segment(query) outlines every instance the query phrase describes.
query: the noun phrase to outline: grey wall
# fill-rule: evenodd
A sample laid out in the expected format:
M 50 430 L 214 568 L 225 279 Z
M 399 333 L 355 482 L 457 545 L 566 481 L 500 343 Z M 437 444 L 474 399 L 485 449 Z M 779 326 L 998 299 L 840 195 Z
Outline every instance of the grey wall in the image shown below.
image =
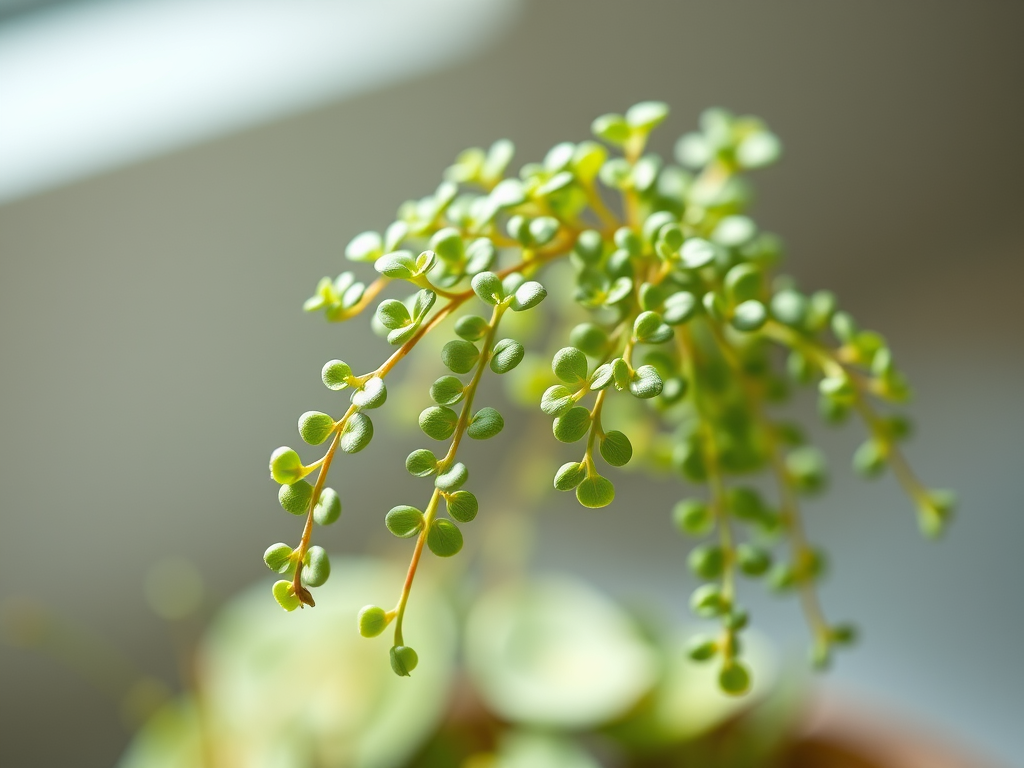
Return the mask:
M 383 344 L 301 315 L 298 308 L 320 275 L 339 272 L 341 249 L 356 231 L 387 224 L 402 198 L 428 192 L 457 150 L 508 135 L 529 160 L 558 140 L 584 138 L 593 116 L 649 97 L 667 100 L 674 112 L 655 144 L 665 153 L 705 106 L 716 104 L 763 116 L 787 144 L 783 164 L 758 176 L 756 217 L 790 245 L 788 268 L 807 287 L 830 286 L 862 322 L 885 331 L 919 395 L 912 411 L 920 426 L 908 454 L 928 482 L 960 491 L 963 511 L 946 541 L 928 545 L 917 538 L 911 508 L 890 479 L 865 487 L 837 459 L 833 494 L 810 508 L 812 534 L 830 543 L 835 568 L 824 594 L 831 615 L 856 618 L 866 630 L 864 645 L 845 657 L 825 683 L 881 700 L 1009 761 L 1023 751 L 1020 722 L 1024 504 L 1021 488 L 1024 375 L 1019 308 L 1024 238 L 1023 6 L 1007 2 L 535 2 L 502 42 L 470 64 L 373 95 L 337 104 L 0 208 L 0 600 L 25 595 L 174 684 L 172 651 L 164 629 L 145 605 L 140 582 L 154 557 L 184 553 L 199 565 L 217 599 L 266 574 L 258 556 L 269 542 L 294 538 L 296 525 L 279 512 L 265 468 L 271 448 L 292 441 L 298 413 L 335 404 L 317 380 L 322 361 L 342 354 L 365 366 L 382 354 Z M 128 738 L 113 704 L 74 674 L 36 652 L 0 645 L 0 748 L 11 765 L 110 765 Z M 541 563 L 566 562 L 624 596 L 656 595 L 670 614 L 685 618 L 684 544 L 666 535 L 667 516 L 641 520 L 553 504 L 544 521 Z M 345 495 L 346 521 L 327 536 L 331 548 L 353 552 L 374 538 L 390 498 L 354 487 Z M 803 642 L 795 605 L 751 598 L 759 619 L 789 653 Z M 397 462 L 418 438 L 401 433 L 345 464 L 349 481 L 370 476 L 381 462 Z M 849 452 L 859 434 L 825 434 L 828 447 Z M 660 485 L 646 492 L 666 507 L 682 490 Z

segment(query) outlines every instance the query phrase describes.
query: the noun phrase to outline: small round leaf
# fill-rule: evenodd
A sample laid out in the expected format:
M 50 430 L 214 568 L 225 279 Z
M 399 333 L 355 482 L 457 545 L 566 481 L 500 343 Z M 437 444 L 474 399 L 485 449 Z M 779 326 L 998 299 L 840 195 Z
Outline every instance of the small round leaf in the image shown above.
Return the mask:
M 424 524 L 424 517 L 422 511 L 407 505 L 398 505 L 391 509 L 385 517 L 385 525 L 391 533 L 400 538 L 409 538 L 419 533 Z
M 614 500 L 615 492 L 613 483 L 606 478 L 592 473 L 584 479 L 576 488 L 576 496 L 580 504 L 589 508 L 599 508 L 607 506 Z
M 591 421 L 591 413 L 587 408 L 580 406 L 574 406 L 565 413 L 555 418 L 553 422 L 553 434 L 559 441 L 569 443 L 576 442 L 586 435 L 590 427 Z
M 469 491 L 462 490 L 446 495 L 447 514 L 454 520 L 461 523 L 467 523 L 474 520 L 478 512 L 478 501 L 475 495 Z
M 299 456 L 293 449 L 286 447 L 280 447 L 273 452 L 270 460 L 269 467 L 272 478 L 280 484 L 295 484 L 308 473 L 302 464 Z
M 605 461 L 612 466 L 618 467 L 623 466 L 629 462 L 633 454 L 632 446 L 627 436 L 620 431 L 611 431 L 606 433 L 600 444 L 600 452 Z
M 313 511 L 314 521 L 320 525 L 329 525 L 337 521 L 340 517 L 342 510 L 342 506 L 340 498 L 336 491 L 331 488 L 323 488 Z
M 348 380 L 352 373 L 351 368 L 344 362 L 340 360 L 331 360 L 325 364 L 322 370 L 322 380 L 327 388 L 335 391 L 343 389 L 348 386 Z
M 297 422 L 300 435 L 305 442 L 311 445 L 318 445 L 324 442 L 333 432 L 335 425 L 334 419 L 327 414 L 315 411 L 309 411 L 302 414 Z
M 473 416 L 467 429 L 467 433 L 471 439 L 487 439 L 500 433 L 504 426 L 504 421 L 502 415 L 495 409 L 490 407 L 486 407 L 481 409 Z
M 433 401 L 439 405 L 446 406 L 450 406 L 455 404 L 462 400 L 464 396 L 465 386 L 461 380 L 454 376 L 443 376 L 435 381 L 430 388 L 430 396 Z
M 406 460 L 406 468 L 409 473 L 417 477 L 425 477 L 434 473 L 437 468 L 437 460 L 433 453 L 426 449 L 417 449 L 410 453 Z
M 556 472 L 554 479 L 554 486 L 557 490 L 564 491 L 574 490 L 586 477 L 586 468 L 582 463 L 576 462 L 568 462 L 560 467 Z
M 588 365 L 585 353 L 574 347 L 566 347 L 555 353 L 552 362 L 552 370 L 559 379 L 568 384 L 579 384 L 587 379 Z
M 389 622 L 386 612 L 378 606 L 369 605 L 362 608 L 358 615 L 358 626 L 359 632 L 362 637 L 369 638 L 379 636 L 386 628 Z
M 347 453 L 356 453 L 365 448 L 373 438 L 373 425 L 371 420 L 365 413 L 357 412 L 349 417 L 342 432 L 339 442 L 340 449 Z
M 443 406 L 432 406 L 425 409 L 420 413 L 418 422 L 420 427 L 425 434 L 435 440 L 446 440 L 452 435 L 457 425 L 459 418 L 458 414 L 450 408 Z
M 454 373 L 463 374 L 470 372 L 476 364 L 479 358 L 479 351 L 473 343 L 465 340 L 454 340 L 448 342 L 443 348 L 441 353 L 442 363 Z
M 521 343 L 512 339 L 502 339 L 495 345 L 490 362 L 490 369 L 497 374 L 504 374 L 518 366 L 525 354 L 525 349 Z
M 435 480 L 435 486 L 445 492 L 453 492 L 459 489 L 468 479 L 468 470 L 462 462 L 456 462 L 453 466 L 439 474 Z
M 284 510 L 294 515 L 301 515 L 307 513 L 313 490 L 312 486 L 304 479 L 294 483 L 281 485 L 278 494 L 279 502 Z
M 313 545 L 307 552 L 307 562 L 302 569 L 301 579 L 304 584 L 311 587 L 320 587 L 328 580 L 330 573 L 330 563 L 328 555 L 322 547 Z
M 390 649 L 390 658 L 391 666 L 396 675 L 401 676 L 410 676 L 410 674 L 416 667 L 418 663 L 418 656 L 412 648 L 407 646 L 395 646 Z
M 449 557 L 458 553 L 463 545 L 463 536 L 457 525 L 446 519 L 435 519 L 431 524 L 427 534 L 427 545 L 434 554 L 440 557 Z
M 269 547 L 264 554 L 264 561 L 268 568 L 275 572 L 283 573 L 289 570 L 292 564 L 291 556 L 293 551 L 291 547 L 283 543 L 277 543 Z

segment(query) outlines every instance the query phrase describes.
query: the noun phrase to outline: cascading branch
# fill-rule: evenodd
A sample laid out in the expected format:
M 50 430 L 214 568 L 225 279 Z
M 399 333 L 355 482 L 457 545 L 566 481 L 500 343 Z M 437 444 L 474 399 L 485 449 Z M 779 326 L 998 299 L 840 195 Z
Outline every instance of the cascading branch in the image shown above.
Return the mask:
M 645 151 L 649 132 L 668 116 L 666 104 L 647 102 L 593 121 L 593 134 L 622 153 L 614 157 L 598 142 L 558 143 L 540 163 L 526 164 L 517 177 L 505 176 L 514 150 L 506 140 L 461 154 L 433 195 L 403 204 L 385 232 L 362 232 L 345 249 L 349 261 L 371 263 L 378 275 L 368 286 L 349 272 L 322 280 L 304 307 L 339 322 L 359 315 L 389 286 L 403 294 L 377 303 L 373 322 L 396 350 L 375 369 L 358 375 L 340 359 L 325 364 L 322 379 L 329 390 L 351 390 L 350 404 L 339 418 L 311 411 L 299 417 L 299 434 L 308 445 L 329 445 L 324 455 L 307 466 L 291 447 L 274 450 L 269 466 L 284 510 L 306 518 L 297 548 L 275 543 L 264 554 L 267 566 L 286 577 L 274 584 L 273 595 L 285 610 L 315 603 L 310 590 L 326 582 L 331 568 L 323 548 L 311 544 L 314 526 L 336 522 L 342 510 L 339 494 L 324 485 L 335 455 L 362 451 L 373 438 L 371 411 L 387 402 L 386 377 L 426 337 L 449 321 L 455 337 L 442 347 L 441 362 L 451 372 L 432 383 L 418 426 L 443 449 L 417 448 L 406 459 L 406 470 L 433 483 L 422 504 L 394 505 L 383 521 L 394 536 L 415 539 L 411 563 L 394 609 L 366 606 L 358 616 L 359 632 L 373 638 L 395 623 L 390 665 L 398 675 L 409 675 L 418 658 L 403 636 L 403 618 L 424 546 L 440 558 L 457 554 L 464 543 L 461 528 L 478 514 L 478 499 L 466 488 L 470 471 L 457 455 L 464 438 L 487 439 L 501 432 L 505 420 L 494 407 L 473 408 L 482 377 L 511 371 L 524 359 L 524 345 L 499 333 L 505 313 L 531 310 L 548 295 L 534 277 L 555 259 L 568 258 L 575 268 L 575 286 L 556 285 L 555 315 L 574 301 L 591 312 L 591 319 L 568 330 L 568 345 L 555 352 L 551 367 L 559 382 L 545 391 L 540 404 L 559 442 L 584 444 L 580 459 L 555 470 L 554 488 L 574 492 L 581 505 L 598 509 L 614 502 L 615 488 L 598 463 L 620 468 L 633 458 L 628 424 L 606 425 L 603 407 L 610 396 L 645 400 L 677 474 L 706 493 L 677 503 L 673 516 L 682 533 L 706 539 L 691 550 L 688 566 L 703 582 L 689 600 L 695 615 L 720 622 L 719 632 L 694 639 L 688 652 L 696 660 L 719 659 L 721 689 L 737 695 L 748 689 L 751 675 L 741 660 L 740 634 L 749 618 L 736 597 L 739 577 L 766 578 L 773 589 L 797 591 L 811 631 L 813 663 L 827 664 L 832 648 L 852 641 L 853 628 L 825 620 L 814 586 L 824 570 L 824 555 L 806 539 L 798 499 L 826 485 L 825 460 L 795 425 L 773 415 L 771 408 L 788 397 L 787 377 L 799 384 L 818 384 L 821 416 L 833 423 L 856 411 L 869 434 L 852 459 L 857 472 L 872 478 L 889 466 L 917 506 L 920 527 L 926 535 L 939 535 L 952 512 L 953 495 L 921 486 L 898 447 L 910 428 L 904 417 L 879 412 L 874 402 L 903 403 L 909 392 L 882 335 L 860 329 L 829 291 L 802 294 L 789 279 L 770 275 L 782 252 L 778 240 L 744 215 L 751 196 L 743 173 L 775 162 L 781 144 L 760 120 L 713 109 L 701 115 L 701 131 L 684 135 L 675 146 L 676 165 Z M 768 473 L 778 494 L 772 504 L 741 479 Z M 452 316 L 467 304 L 485 313 Z M 608 207 L 607 192 L 616 192 L 621 204 Z

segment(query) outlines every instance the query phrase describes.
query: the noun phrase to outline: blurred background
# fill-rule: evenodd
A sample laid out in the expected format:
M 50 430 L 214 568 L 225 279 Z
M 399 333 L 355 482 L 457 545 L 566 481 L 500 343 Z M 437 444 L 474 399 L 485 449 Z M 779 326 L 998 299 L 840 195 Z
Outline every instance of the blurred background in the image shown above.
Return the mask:
M 0 605 L 35 603 L 79 635 L 176 687 L 175 650 L 165 624 L 148 606 L 143 584 L 153 562 L 184 557 L 201 573 L 210 606 L 268 575 L 259 557 L 268 544 L 297 537 L 297 523 L 280 512 L 265 465 L 273 447 L 296 442 L 295 419 L 305 409 L 337 409 L 319 381 L 320 366 L 333 356 L 369 365 L 386 346 L 361 329 L 302 316 L 301 305 L 321 276 L 341 272 L 343 248 L 355 233 L 388 225 L 401 201 L 429 193 L 459 150 L 509 136 L 519 148 L 514 166 L 540 157 L 555 141 L 587 139 L 592 118 L 648 98 L 665 100 L 674 110 L 651 144 L 663 156 L 712 104 L 763 117 L 785 143 L 783 162 L 756 177 L 755 219 L 787 242 L 787 269 L 804 289 L 831 287 L 857 319 L 885 333 L 916 391 L 910 459 L 927 484 L 958 490 L 961 514 L 939 544 L 919 539 L 912 508 L 890 476 L 870 485 L 853 478 L 846 459 L 862 437 L 859 427 L 813 430 L 833 459 L 833 492 L 807 506 L 811 534 L 833 554 L 824 596 L 828 615 L 858 621 L 864 640 L 816 685 L 883 712 L 893 712 L 1005 764 L 1021 764 L 1022 742 L 1024 538 L 1024 351 L 1020 293 L 1024 278 L 1024 45 L 1024 5 L 1003 1 L 882 3 L 784 1 L 300 0 L 0 0 L 0 508 Z M 649 602 L 686 621 L 685 543 L 666 533 L 679 485 L 642 486 L 634 476 L 620 494 L 643 493 L 666 514 L 640 519 L 625 505 L 595 514 L 548 496 L 540 509 L 539 566 L 572 569 L 618 597 Z M 131 738 L 114 700 L 51 655 L 0 642 L 0 749 L 8 766 L 111 766 Z M 379 430 L 372 449 L 343 463 L 343 522 L 320 535 L 329 550 L 383 549 L 382 513 L 395 502 L 368 482 L 379 465 L 400 463 L 419 435 Z M 795 601 L 759 597 L 752 588 L 748 602 L 784 658 L 803 656 L 806 638 Z

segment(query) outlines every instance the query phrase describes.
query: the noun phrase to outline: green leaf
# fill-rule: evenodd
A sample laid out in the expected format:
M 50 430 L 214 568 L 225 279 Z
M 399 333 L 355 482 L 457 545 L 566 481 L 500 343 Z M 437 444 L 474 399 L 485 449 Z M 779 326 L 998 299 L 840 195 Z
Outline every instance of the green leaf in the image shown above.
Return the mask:
M 731 302 L 738 304 L 744 301 L 759 298 L 762 289 L 763 277 L 761 270 L 753 264 L 747 263 L 741 263 L 734 266 L 727 272 L 724 282 L 725 291 Z
M 289 612 L 293 611 L 300 606 L 300 599 L 295 595 L 292 582 L 284 580 L 279 580 L 272 586 L 272 592 L 275 599 L 282 608 Z
M 433 401 L 439 405 L 446 406 L 450 406 L 458 403 L 463 399 L 465 392 L 465 385 L 461 380 L 454 376 L 447 375 L 437 379 L 430 387 L 430 396 Z
M 459 489 L 468 479 L 468 470 L 462 462 L 457 462 L 448 469 L 440 473 L 435 480 L 435 486 L 445 492 L 453 492 Z
M 550 387 L 544 392 L 541 402 L 541 410 L 546 414 L 553 417 L 560 416 L 570 409 L 574 403 L 572 393 L 568 388 L 563 385 L 555 385 Z
M 675 155 L 677 159 L 683 166 L 694 169 L 698 169 L 706 165 L 713 158 L 713 150 L 703 135 L 694 131 L 683 135 L 678 141 L 675 147 Z
M 515 340 L 506 338 L 497 342 L 491 355 L 490 368 L 495 374 L 504 374 L 514 369 L 524 359 L 525 349 L 522 344 Z
M 278 496 L 280 504 L 284 510 L 294 515 L 307 514 L 312 494 L 313 487 L 304 479 L 291 484 L 282 484 L 279 489 Z
M 723 218 L 716 226 L 711 236 L 711 240 L 721 246 L 731 248 L 739 248 L 753 239 L 757 233 L 757 228 L 754 222 L 749 217 L 741 215 L 731 215 Z
M 524 311 L 532 308 L 540 304 L 547 295 L 547 291 L 539 282 L 533 281 L 526 281 L 517 289 L 509 306 L 514 311 Z
M 629 462 L 633 454 L 632 446 L 627 436 L 620 431 L 613 430 L 605 434 L 600 443 L 600 452 L 605 461 L 612 466 L 618 467 L 623 466 Z
M 586 477 L 586 469 L 583 463 L 575 462 L 569 462 L 562 465 L 556 472 L 554 478 L 554 487 L 560 491 L 567 491 L 575 489 Z
M 292 484 L 296 483 L 308 474 L 298 455 L 293 449 L 286 447 L 280 447 L 272 453 L 269 466 L 272 479 L 281 484 Z
M 458 553 L 463 548 L 463 536 L 457 525 L 447 519 L 435 519 L 431 524 L 427 534 L 427 545 L 434 554 L 440 557 L 449 557 Z
M 751 332 L 760 329 L 768 319 L 768 314 L 764 305 L 759 301 L 751 299 L 741 303 L 735 308 L 731 323 L 734 328 L 741 331 Z
M 424 517 L 422 511 L 407 505 L 399 505 L 392 508 L 385 517 L 385 525 L 392 534 L 400 538 L 407 538 L 417 535 L 422 529 L 424 525 Z
M 362 409 L 373 409 L 379 407 L 385 403 L 387 398 L 387 391 L 383 379 L 377 376 L 373 376 L 365 382 L 353 392 L 351 400 L 353 404 Z
M 333 432 L 335 425 L 333 418 L 327 414 L 315 411 L 308 411 L 301 415 L 298 421 L 298 428 L 300 435 L 305 442 L 311 445 L 318 445 L 324 442 Z
M 496 305 L 503 301 L 505 297 L 501 280 L 494 272 L 480 272 L 472 278 L 471 283 L 473 290 L 480 299 L 491 306 Z
M 788 326 L 799 329 L 803 327 L 808 314 L 808 301 L 802 294 L 793 289 L 783 289 L 774 294 L 770 302 L 771 315 L 780 322 Z
M 474 275 L 490 268 L 496 256 L 496 249 L 492 240 L 484 236 L 473 241 L 468 247 L 466 251 L 466 257 L 465 272 L 470 275 Z
M 433 453 L 426 449 L 417 449 L 410 453 L 406 460 L 406 468 L 409 473 L 417 477 L 425 477 L 434 473 L 437 468 L 437 460 Z
M 750 684 L 750 674 L 746 667 L 740 662 L 736 660 L 732 660 L 722 666 L 719 676 L 719 684 L 721 688 L 725 693 L 736 696 L 744 694 L 749 690 Z
M 490 407 L 486 407 L 481 409 L 473 416 L 467 429 L 467 433 L 470 438 L 477 439 L 487 439 L 496 435 L 501 432 L 504 426 L 504 421 L 502 415 L 495 409 Z
M 631 176 L 634 189 L 638 192 L 643 193 L 647 193 L 654 185 L 661 167 L 661 159 L 656 155 L 649 154 L 642 157 L 634 164 Z
M 604 329 L 592 323 L 582 323 L 575 326 L 570 333 L 569 339 L 572 346 L 579 349 L 589 356 L 594 357 L 600 357 L 604 354 L 608 344 L 608 336 Z
M 629 390 L 632 395 L 641 399 L 647 399 L 655 397 L 662 393 L 663 385 L 663 381 L 655 368 L 650 365 L 642 365 L 634 371 L 629 384 Z
M 377 272 L 393 279 L 409 279 L 416 275 L 418 270 L 416 258 L 411 251 L 402 250 L 380 256 L 374 263 L 374 267 Z
M 562 415 L 555 418 L 553 422 L 553 431 L 555 438 L 562 442 L 571 443 L 579 440 L 586 435 L 590 427 L 591 419 L 591 413 L 587 408 L 580 406 L 575 406 Z
M 322 489 L 320 496 L 313 510 L 314 521 L 320 525 L 329 525 L 337 521 L 340 517 L 342 510 L 342 506 L 339 495 L 332 489 L 328 487 Z
M 420 428 L 427 436 L 439 441 L 448 439 L 453 433 L 457 425 L 459 417 L 455 411 L 445 406 L 432 406 L 425 409 L 420 413 L 418 421 Z
M 704 544 L 693 548 L 688 557 L 688 565 L 691 571 L 697 576 L 706 579 L 714 579 L 721 575 L 724 569 L 725 557 L 721 546 L 714 544 Z
M 390 659 L 392 670 L 399 676 L 410 676 L 411 672 L 415 669 L 418 663 L 418 656 L 412 648 L 407 646 L 395 646 L 390 649 Z
M 923 499 L 918 499 L 918 520 L 920 529 L 923 535 L 934 538 L 942 534 L 951 519 L 956 507 L 957 499 L 955 494 L 950 490 L 933 489 L 928 492 Z
M 366 414 L 358 412 L 350 416 L 342 432 L 339 442 L 339 448 L 345 453 L 357 453 L 366 447 L 373 438 L 373 423 Z
M 623 226 L 616 230 L 613 236 L 614 242 L 619 249 L 626 251 L 629 256 L 637 256 L 641 254 L 643 249 L 643 244 L 639 236 L 631 227 Z
M 736 552 L 738 565 L 743 573 L 752 577 L 758 577 L 764 575 L 772 565 L 772 559 L 770 553 L 760 547 L 747 543 L 738 545 Z
M 451 340 L 442 348 L 441 357 L 443 364 L 455 373 L 462 374 L 470 372 L 478 361 L 480 353 L 476 346 L 471 342 L 463 340 Z
M 507 139 L 499 139 L 492 144 L 484 160 L 481 170 L 482 179 L 486 182 L 492 182 L 498 179 L 503 175 L 514 156 L 515 150 L 513 142 Z
M 807 493 L 817 492 L 823 489 L 827 481 L 827 472 L 824 458 L 820 451 L 815 448 L 807 446 L 796 449 L 788 454 L 785 460 L 787 471 L 797 489 Z
M 673 335 L 672 329 L 664 322 L 658 313 L 651 311 L 644 311 L 636 318 L 633 329 L 634 337 L 640 342 L 650 344 L 658 344 L 669 340 Z
M 407 308 L 403 302 L 391 299 L 381 301 L 376 310 L 376 316 L 379 322 L 387 329 L 392 330 L 403 328 L 412 323 L 412 318 Z
M 605 302 L 605 306 L 611 306 L 629 297 L 633 290 L 633 282 L 629 277 L 624 276 L 616 278 L 607 294 Z
M 532 243 L 536 246 L 542 246 L 550 242 L 557 233 L 560 225 L 558 219 L 548 216 L 543 216 L 533 219 L 529 224 L 529 232 Z M 548 182 L 545 186 L 545 195 L 572 182 L 572 174 L 564 173 Z
M 348 380 L 352 375 L 351 368 L 344 362 L 340 360 L 331 360 L 325 364 L 322 370 L 322 378 L 323 382 L 327 388 L 336 391 L 343 389 L 349 385 Z
M 358 627 L 360 635 L 365 638 L 372 638 L 380 635 L 386 628 L 390 622 L 386 612 L 380 607 L 371 605 L 367 605 L 360 610 L 358 616 Z
M 597 367 L 591 377 L 588 386 L 593 391 L 599 391 L 604 389 L 612 383 L 614 376 L 614 367 L 610 364 L 606 363 Z
M 680 291 L 668 297 L 665 301 L 662 316 L 664 322 L 671 326 L 685 323 L 694 316 L 698 309 L 698 300 L 694 294 L 686 291 Z
M 717 249 L 713 244 L 703 239 L 694 237 L 685 241 L 680 250 L 682 266 L 688 269 L 699 269 L 713 262 L 717 254 Z
M 697 588 L 691 595 L 690 604 L 691 611 L 696 615 L 703 618 L 713 618 L 722 614 L 728 610 L 728 603 L 724 598 L 718 585 L 714 584 L 704 584 Z
M 277 543 L 269 547 L 264 554 L 264 561 L 268 568 L 273 571 L 279 573 L 284 573 L 288 571 L 292 564 L 291 556 L 293 551 L 291 547 L 283 543 Z
M 631 134 L 630 127 L 626 120 L 623 116 L 615 114 L 606 114 L 595 119 L 591 126 L 592 134 L 614 145 L 621 146 L 628 140 Z
M 394 221 L 385 231 L 383 241 L 383 252 L 391 252 L 397 250 L 402 241 L 407 237 L 409 230 L 408 224 L 403 221 Z
M 616 387 L 620 391 L 626 391 L 629 387 L 630 381 L 633 374 L 628 363 L 622 358 L 616 358 L 609 363 L 612 373 L 613 381 Z
M 706 635 L 699 635 L 691 638 L 687 645 L 687 656 L 694 661 L 700 662 L 709 660 L 715 656 L 719 650 L 717 640 L 713 637 Z
M 570 142 L 561 142 L 550 149 L 545 156 L 543 163 L 544 169 L 550 173 L 555 173 L 564 170 L 570 163 L 574 155 L 575 145 Z
M 574 347 L 565 347 L 556 352 L 552 360 L 552 369 L 555 375 L 565 383 L 578 385 L 587 380 L 588 364 L 585 354 L 580 350 Z
M 775 135 L 769 131 L 758 131 L 748 135 L 739 141 L 735 151 L 735 157 L 740 166 L 746 169 L 760 168 L 775 163 L 781 154 L 781 143 Z
M 464 490 L 460 490 L 445 496 L 448 515 L 454 520 L 461 523 L 467 523 L 473 521 L 477 515 L 478 511 L 478 501 L 475 495 L 469 491 Z
M 819 392 L 824 396 L 840 404 L 852 404 L 856 398 L 856 390 L 852 381 L 848 376 L 828 376 L 822 379 L 819 383 Z
M 712 528 L 713 516 L 707 504 L 695 499 L 687 499 L 679 502 L 673 507 L 673 519 L 680 531 L 686 534 L 697 536 L 705 534 Z
M 490 327 L 486 319 L 476 315 L 467 315 L 462 317 L 455 323 L 454 328 L 456 334 L 461 338 L 470 342 L 482 339 L 487 333 Z
M 876 439 L 870 439 L 860 444 L 853 457 L 853 466 L 856 472 L 866 478 L 874 478 L 880 476 L 885 470 L 887 458 L 887 447 L 884 443 Z
M 600 508 L 610 505 L 614 499 L 615 492 L 613 483 L 606 478 L 596 474 L 589 474 L 576 488 L 576 497 L 580 504 L 588 508 Z
M 607 151 L 603 145 L 587 140 L 576 145 L 571 164 L 575 177 L 584 184 L 590 184 L 607 158 Z
M 625 120 L 630 128 L 646 133 L 656 127 L 668 116 L 669 109 L 666 103 L 658 101 L 645 101 L 631 107 L 626 111 Z
M 309 548 L 306 555 L 307 563 L 302 567 L 301 579 L 304 584 L 311 587 L 320 587 L 328 580 L 330 573 L 330 563 L 328 555 L 322 547 L 314 545 Z
M 346 248 L 345 255 L 347 259 L 357 262 L 367 262 L 377 260 L 383 253 L 383 242 L 380 234 L 372 231 L 365 231 L 352 239 Z
M 726 498 L 726 505 L 736 518 L 749 522 L 757 522 L 763 519 L 766 513 L 767 509 L 759 493 L 754 489 L 747 486 L 734 486 L 727 491 Z
M 527 198 L 523 185 L 519 180 L 508 178 L 499 182 L 491 192 L 489 196 L 490 202 L 499 209 L 517 206 L 525 202 Z
M 461 264 L 465 256 L 465 245 L 458 229 L 451 227 L 447 227 L 439 230 L 432 236 L 429 242 L 429 249 L 435 252 L 442 261 L 457 264 Z
M 596 262 L 600 259 L 604 249 L 604 242 L 600 233 L 595 230 L 585 230 L 579 234 L 573 250 L 573 253 L 585 263 L 592 264 Z

